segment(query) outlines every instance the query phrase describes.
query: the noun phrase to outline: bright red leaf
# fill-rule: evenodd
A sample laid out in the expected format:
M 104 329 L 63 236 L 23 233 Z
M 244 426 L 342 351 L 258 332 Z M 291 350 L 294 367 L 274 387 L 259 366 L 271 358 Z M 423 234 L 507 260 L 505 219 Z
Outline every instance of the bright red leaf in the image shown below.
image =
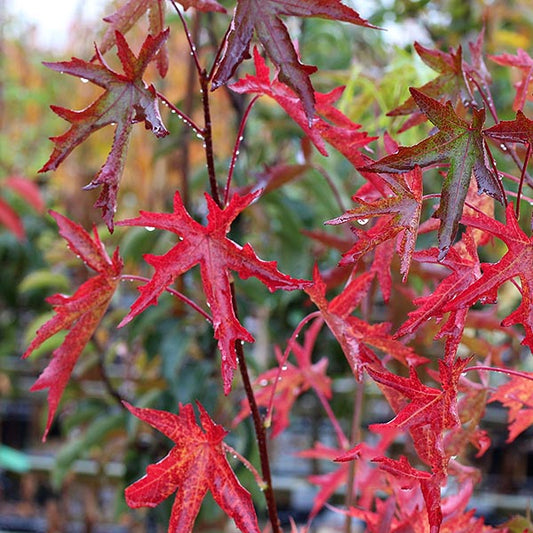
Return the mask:
M 515 440 L 518 435 L 533 425 L 533 380 L 522 377 L 513 376 L 506 384 L 500 385 L 490 398 L 490 402 L 497 401 L 501 402 L 504 406 L 509 409 L 508 417 L 509 423 L 509 435 L 507 441 L 509 443 Z
M 265 262 L 258 258 L 250 245 L 246 244 L 242 247 L 226 237 L 235 218 L 261 194 L 260 190 L 242 197 L 235 193 L 226 209 L 220 209 L 209 195 L 205 195 L 208 207 L 208 226 L 202 226 L 187 213 L 179 193 L 174 194 L 174 213 L 154 213 L 142 211 L 140 217 L 119 222 L 117 225 L 149 227 L 167 230 L 177 234 L 182 240 L 163 256 L 145 255 L 146 261 L 156 269 L 150 282 L 139 288 L 141 294 L 119 326 L 123 326 L 148 307 L 156 303 L 159 296 L 177 277 L 199 264 L 206 298 L 212 314 L 215 333 L 222 356 L 222 374 L 225 393 L 229 393 L 234 371 L 237 365 L 235 343 L 241 341 L 254 342 L 252 335 L 240 324 L 234 313 L 230 280 L 230 271 L 236 271 L 243 280 L 255 276 L 272 292 L 279 289 L 290 290 L 301 289 L 309 285 L 308 281 L 293 278 L 278 271 L 275 262 Z
M 483 230 L 502 240 L 507 245 L 508 251 L 496 264 L 485 263 L 481 265 L 483 275 L 467 287 L 445 306 L 443 310 L 448 311 L 471 307 L 478 299 L 483 303 L 494 303 L 497 299 L 497 291 L 499 286 L 506 281 L 518 277 L 521 282 L 520 290 L 522 295 L 522 300 L 518 308 L 509 315 L 502 323 L 505 327 L 520 323 L 524 326 L 526 334 L 522 343 L 533 349 L 533 272 L 531 268 L 533 261 L 533 237 L 528 237 L 521 229 L 514 213 L 512 204 L 508 204 L 506 214 L 506 225 L 482 213 L 467 214 L 463 218 L 463 223 L 469 226 Z
M 239 482 L 226 458 L 222 442 L 227 432 L 213 421 L 201 404 L 197 403 L 200 414 L 201 427 L 197 424 L 192 405 L 180 406 L 180 411 L 178 415 L 164 411 L 137 408 L 125 403 L 130 412 L 162 433 L 176 443 L 167 456 L 155 464 L 148 466 L 146 475 L 125 489 L 126 503 L 132 508 L 145 507 L 155 507 L 177 490 L 168 529 L 169 533 L 192 533 L 194 523 L 205 495 L 209 489 L 214 499 L 224 512 L 233 519 L 237 527 L 244 533 L 260 533 L 257 518 L 250 494 Z
M 315 101 L 313 88 L 309 76 L 316 71 L 316 67 L 305 65 L 301 63 L 286 27 L 280 16 L 315 17 L 343 21 L 362 26 L 373 27 L 352 9 L 337 0 L 308 0 L 304 2 L 295 2 L 291 0 L 238 0 L 227 39 L 225 51 L 214 76 L 212 86 L 216 88 L 228 82 L 238 65 L 245 59 L 250 57 L 249 50 L 254 30 L 272 62 L 279 68 L 279 79 L 290 87 L 297 94 L 303 105 L 307 119 L 311 120 L 314 114 Z
M 125 74 L 118 73 L 109 68 L 97 47 L 96 54 L 99 64 L 90 63 L 73 57 L 71 61 L 44 64 L 51 69 L 88 80 L 105 89 L 104 93 L 88 107 L 81 111 L 73 111 L 59 106 L 50 106 L 54 112 L 72 124 L 69 130 L 60 136 L 50 138 L 55 142 L 55 147 L 47 163 L 41 168 L 40 172 L 55 170 L 66 157 L 93 132 L 107 125 L 116 124 L 116 128 L 112 148 L 107 160 L 94 179 L 84 188 L 92 189 L 102 185 L 102 191 L 95 205 L 102 209 L 103 217 L 109 229 L 113 231 L 113 218 L 116 208 L 116 200 L 119 183 L 123 170 L 130 135 L 133 123 L 144 121 L 146 128 L 151 130 L 157 137 L 164 137 L 168 132 L 162 122 L 158 107 L 155 87 L 146 85 L 142 78 L 146 67 L 167 39 L 169 34 L 167 30 L 154 37 L 148 34 L 137 57 L 132 52 L 122 34 L 115 32 L 118 54 Z
M 424 385 L 420 380 L 415 370 L 411 367 L 408 379 L 373 366 L 367 368 L 367 372 L 383 391 L 396 414 L 395 418 L 386 424 L 372 424 L 369 429 L 379 432 L 382 427 L 387 433 L 391 428 L 401 431 L 409 431 L 419 457 L 432 468 L 432 476 L 428 479 L 420 479 L 422 491 L 426 505 L 431 531 L 438 532 L 442 519 L 440 496 L 440 485 L 446 478 L 447 468 L 451 455 L 444 447 L 444 439 L 449 431 L 460 429 L 461 425 L 457 408 L 458 381 L 469 360 L 458 359 L 450 364 L 439 360 L 439 372 L 442 390 Z
M 403 282 L 406 280 L 415 247 L 422 206 L 422 175 L 420 168 L 416 166 L 413 170 L 396 177 L 385 172 L 380 176 L 386 183 L 392 193 L 375 201 L 369 202 L 356 196 L 351 198 L 362 206 L 348 210 L 345 214 L 327 222 L 327 224 L 338 224 L 353 220 L 366 221 L 372 217 L 384 217 L 384 223 L 376 237 L 372 239 L 371 243 L 372 248 L 381 243 L 394 238 L 399 234 L 398 241 L 398 251 L 401 256 L 401 265 L 400 270 L 403 275 Z M 359 239 L 351 249 L 343 254 L 341 265 L 352 261 L 356 262 L 362 254 L 362 250 L 369 248 L 364 237 Z M 357 234 L 362 235 L 363 231 L 359 230 Z
M 313 93 L 316 100 L 316 109 L 320 117 L 316 117 L 310 122 L 303 104 L 291 88 L 275 79 L 270 80 L 270 70 L 265 61 L 256 48 L 254 48 L 254 60 L 256 76 L 248 75 L 229 86 L 232 90 L 240 94 L 256 94 L 265 95 L 275 100 L 284 110 L 300 127 L 313 143 L 322 155 L 328 155 L 324 141 L 328 142 L 338 150 L 355 166 L 361 166 L 365 162 L 358 149 L 368 145 L 376 137 L 369 137 L 366 132 L 360 130 L 361 126 L 354 123 L 332 105 L 342 94 L 344 87 L 339 87 L 327 94 L 319 93 Z
M 320 310 L 325 321 L 331 331 L 338 341 L 356 379 L 360 380 L 364 369 L 369 363 L 373 364 L 377 359 L 377 355 L 371 347 L 384 353 L 386 357 L 392 357 L 407 365 L 424 363 L 426 358 L 421 358 L 410 348 L 389 336 L 390 323 L 370 324 L 351 314 L 368 292 L 375 273 L 367 272 L 352 279 L 340 294 L 328 302 L 325 296 L 326 286 L 317 268 L 315 266 L 313 285 L 305 289 L 313 302 Z
M 445 256 L 456 236 L 471 178 L 472 172 L 477 180 L 479 192 L 488 194 L 505 204 L 505 199 L 500 182 L 492 169 L 485 165 L 485 150 L 481 131 L 485 117 L 484 110 L 472 109 L 473 117 L 471 125 L 457 115 L 450 102 L 443 104 L 412 88 L 411 93 L 418 106 L 434 125 L 439 128 L 439 132 L 425 139 L 417 145 L 410 147 L 400 147 L 397 153 L 385 157 L 364 169 L 375 172 L 390 172 L 395 173 L 413 169 L 417 165 L 423 167 L 448 161 L 449 167 L 442 189 L 439 208 L 434 216 L 441 220 L 438 234 L 441 259 Z
M 36 336 L 22 357 L 26 358 L 48 338 L 63 330 L 70 330 L 60 347 L 54 350 L 51 361 L 31 388 L 32 391 L 49 388 L 48 399 L 49 410 L 47 423 L 43 438 L 45 441 L 64 389 L 69 379 L 75 363 L 94 333 L 107 309 L 119 282 L 122 265 L 117 249 L 112 258 L 108 256 L 95 228 L 93 238 L 82 227 L 56 212 L 51 212 L 59 227 L 60 235 L 66 240 L 71 251 L 81 258 L 86 265 L 98 273 L 83 283 L 71 297 L 58 294 L 49 297 L 45 300 L 52 305 L 56 314 L 38 330 Z
M 515 84 L 516 94 L 513 104 L 513 108 L 516 112 L 523 109 L 527 100 L 531 100 L 532 96 L 533 76 L 533 59 L 527 52 L 519 48 L 516 55 L 506 53 L 499 55 L 493 55 L 488 57 L 493 61 L 501 65 L 506 66 L 515 67 L 519 69 L 521 73 L 521 80 Z
M 409 317 L 400 327 L 395 335 L 397 337 L 413 333 L 430 319 L 441 319 L 444 314 L 444 307 L 459 293 L 481 276 L 480 265 L 475 241 L 472 235 L 472 230 L 468 229 L 464 234 L 462 240 L 454 245 L 443 260 L 439 261 L 439 251 L 435 248 L 415 252 L 415 258 L 423 263 L 436 264 L 440 263 L 452 271 L 448 276 L 444 278 L 430 294 L 414 299 L 412 303 L 418 306 L 416 310 L 410 312 Z M 455 310 L 441 327 L 441 334 L 452 336 L 459 342 L 464 328 L 466 314 Z M 453 354 L 448 355 L 453 359 Z

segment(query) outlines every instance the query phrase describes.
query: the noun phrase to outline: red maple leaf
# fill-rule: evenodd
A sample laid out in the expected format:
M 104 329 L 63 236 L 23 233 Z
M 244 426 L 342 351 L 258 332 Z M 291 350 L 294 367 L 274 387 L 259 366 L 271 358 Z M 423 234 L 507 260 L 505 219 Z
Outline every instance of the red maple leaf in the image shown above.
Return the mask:
M 502 121 L 494 126 L 483 131 L 484 134 L 490 138 L 502 142 L 516 142 L 526 144 L 533 144 L 533 121 L 527 118 L 522 111 L 518 110 L 516 113 L 516 119 L 509 121 Z
M 515 84 L 516 94 L 513 104 L 513 109 L 516 111 L 523 110 L 526 100 L 531 100 L 531 88 L 533 84 L 533 59 L 527 52 L 519 48 L 516 55 L 506 53 L 499 55 L 489 55 L 490 59 L 500 65 L 515 67 L 519 69 L 521 73 L 521 80 Z
M 238 528 L 244 533 L 260 533 L 250 493 L 240 484 L 226 458 L 222 441 L 228 432 L 213 421 L 201 404 L 197 402 L 200 413 L 201 428 L 197 423 L 192 405 L 180 406 L 180 411 L 178 415 L 161 410 L 136 408 L 126 403 L 125 405 L 133 415 L 146 422 L 176 443 L 167 456 L 155 464 L 148 466 L 146 475 L 125 489 L 126 503 L 132 508 L 156 506 L 177 490 L 168 528 L 169 533 L 186 533 L 191 532 L 202 502 L 209 489 L 214 499 L 226 514 L 233 519 Z
M 319 332 L 323 324 L 323 320 L 319 319 L 314 321 L 305 334 L 303 346 L 294 339 L 288 344 L 298 364 L 294 365 L 284 360 L 280 351 L 276 346 L 276 355 L 281 368 L 277 367 L 268 370 L 257 377 L 254 384 L 258 388 L 255 393 L 256 402 L 259 407 L 273 407 L 271 437 L 275 439 L 289 424 L 289 414 L 297 398 L 307 390 L 312 389 L 325 399 L 331 398 L 331 380 L 326 374 L 328 359 L 324 357 L 312 364 L 312 352 Z M 233 422 L 235 425 L 251 413 L 248 402 L 245 398 L 242 403 L 242 409 Z M 272 396 L 274 392 L 274 402 L 271 406 Z
M 438 532 L 442 518 L 440 499 L 440 485 L 446 479 L 447 467 L 451 454 L 445 449 L 444 442 L 448 432 L 461 428 L 457 405 L 458 384 L 461 374 L 469 361 L 468 359 L 458 359 L 452 363 L 439 361 L 439 373 L 442 390 L 427 386 L 421 382 L 415 370 L 410 368 L 409 378 L 400 376 L 374 366 L 367 367 L 367 372 L 383 391 L 396 414 L 395 418 L 386 424 L 371 424 L 370 429 L 377 432 L 381 430 L 388 432 L 392 429 L 410 432 L 419 457 L 432 468 L 432 476 L 428 479 L 420 479 L 420 485 L 426 505 L 431 531 Z
M 509 443 L 515 440 L 518 435 L 533 425 L 533 381 L 527 378 L 518 376 L 513 376 L 507 383 L 500 385 L 490 398 L 490 402 L 496 401 L 500 402 L 509 409 L 508 417 L 509 423 L 509 435 L 507 441 Z
M 412 88 L 411 93 L 418 106 L 434 125 L 439 128 L 439 132 L 429 137 L 412 147 L 400 147 L 397 153 L 385 157 L 362 170 L 395 173 L 412 169 L 417 165 L 423 167 L 448 161 L 449 167 L 442 189 L 439 208 L 434 216 L 441 220 L 438 233 L 441 259 L 445 256 L 457 233 L 471 179 L 473 173 L 477 181 L 479 192 L 487 194 L 505 204 L 504 192 L 497 176 L 485 163 L 485 150 L 481 131 L 485 117 L 485 110 L 472 109 L 473 117 L 471 125 L 457 115 L 451 103 L 443 104 Z
M 367 372 L 383 391 L 396 414 L 395 418 L 386 424 L 372 424 L 371 429 L 375 431 L 383 427 L 388 431 L 390 427 L 403 431 L 410 431 L 419 455 L 421 459 L 433 468 L 434 472 L 444 475 L 448 459 L 442 446 L 443 431 L 454 429 L 460 426 L 460 421 L 457 409 L 458 382 L 462 372 L 470 359 L 458 359 L 450 364 L 441 360 L 439 364 L 439 373 L 442 389 L 427 386 L 421 382 L 415 370 L 411 367 L 408 377 L 398 376 L 384 369 L 380 369 L 376 366 L 368 367 Z
M 104 93 L 89 106 L 81 111 L 75 111 L 56 106 L 50 106 L 55 113 L 72 124 L 69 130 L 60 136 L 52 137 L 55 147 L 47 163 L 41 168 L 40 172 L 55 170 L 66 157 L 93 132 L 107 125 L 117 124 L 111 150 L 105 163 L 96 176 L 84 189 L 92 189 L 102 185 L 102 191 L 94 206 L 102 209 L 103 218 L 109 229 L 113 231 L 113 218 L 116 208 L 116 200 L 119 183 L 124 167 L 129 138 L 133 123 L 144 121 L 146 128 L 151 130 L 157 137 L 163 137 L 169 133 L 163 125 L 157 104 L 156 90 L 153 86 L 147 86 L 142 79 L 146 67 L 167 39 L 169 34 L 167 30 L 154 37 L 148 34 L 137 57 L 132 52 L 122 34 L 118 32 L 115 33 L 119 58 L 124 70 L 124 75 L 113 71 L 106 63 L 97 47 L 96 56 L 100 64 L 90 63 L 74 57 L 71 61 L 44 64 L 53 70 L 86 79 L 105 89 Z
M 348 22 L 354 24 L 369 27 L 374 27 L 359 16 L 357 12 L 337 0 L 308 0 L 304 2 L 296 2 L 289 0 L 238 0 L 227 38 L 225 51 L 214 76 L 212 85 L 214 89 L 226 83 L 230 79 L 238 65 L 246 58 L 250 57 L 249 50 L 254 30 L 270 59 L 279 69 L 279 79 L 293 89 L 303 104 L 308 120 L 311 120 L 314 114 L 315 101 L 313 88 L 309 77 L 317 68 L 302 64 L 292 42 L 286 26 L 280 18 L 281 15 L 304 17 L 317 17 Z
M 117 31 L 124 34 L 130 30 L 141 17 L 144 13 L 148 12 L 149 26 L 149 33 L 152 35 L 157 35 L 164 30 L 165 9 L 166 0 L 129 0 L 112 14 L 102 19 L 110 24 L 100 43 L 99 50 L 103 54 L 109 50 L 115 43 L 115 32 Z M 186 11 L 190 6 L 197 10 L 205 12 L 211 11 L 224 12 L 227 10 L 215 0 L 178 0 Z M 168 69 L 168 54 L 165 42 L 155 56 L 159 73 L 163 78 L 166 74 Z
M 231 90 L 240 94 L 245 93 L 265 95 L 275 100 L 284 110 L 300 127 L 313 143 L 322 155 L 328 155 L 324 141 L 328 142 L 343 154 L 355 166 L 360 166 L 365 162 L 358 150 L 376 139 L 360 129 L 360 125 L 354 123 L 332 105 L 336 101 L 340 98 L 344 88 L 340 87 L 326 94 L 315 92 L 316 106 L 317 112 L 325 118 L 316 117 L 310 122 L 303 104 L 291 88 L 276 79 L 270 80 L 270 70 L 265 61 L 256 48 L 253 50 L 256 76 L 249 75 L 230 85 Z
M 83 260 L 85 264 L 99 274 L 82 284 L 72 296 L 57 294 L 49 297 L 45 300 L 52 305 L 56 314 L 42 326 L 38 330 L 35 338 L 21 357 L 26 358 L 47 339 L 62 330 L 69 330 L 61 346 L 54 351 L 50 362 L 31 388 L 32 391 L 49 388 L 48 397 L 49 409 L 47 423 L 43 438 L 45 440 L 60 400 L 63 391 L 69 379 L 75 363 L 96 329 L 106 311 L 120 279 L 120 275 L 123 264 L 116 249 L 112 259 L 108 256 L 95 228 L 93 238 L 82 227 L 56 212 L 51 212 L 59 227 L 60 234 L 67 242 L 70 249 Z
M 444 313 L 443 309 L 457 294 L 467 287 L 481 275 L 479 259 L 477 253 L 476 243 L 473 236 L 473 230 L 469 228 L 463 235 L 462 240 L 454 245 L 443 260 L 439 261 L 439 251 L 435 248 L 415 252 L 415 258 L 419 261 L 426 263 L 442 264 L 453 272 L 443 279 L 429 295 L 414 299 L 413 303 L 419 307 L 415 310 L 409 313 L 409 318 L 400 327 L 395 335 L 397 337 L 413 333 L 422 325 L 432 318 L 441 319 Z M 466 314 L 455 310 L 441 327 L 441 335 L 453 336 L 457 343 L 459 342 L 464 328 Z M 453 358 L 451 354 L 451 346 L 449 357 Z
M 353 196 L 353 200 L 361 205 L 332 220 L 327 221 L 326 224 L 338 224 L 354 220 L 367 220 L 371 217 L 383 217 L 383 222 L 378 231 L 370 232 L 372 239 L 365 239 L 363 235 L 368 232 L 357 231 L 360 238 L 352 248 L 343 254 L 343 259 L 340 264 L 344 265 L 348 262 L 356 262 L 363 253 L 381 243 L 394 238 L 399 234 L 398 243 L 398 250 L 401 256 L 401 265 L 400 270 L 403 275 L 403 282 L 406 280 L 415 246 L 422 205 L 422 175 L 420 168 L 416 166 L 413 170 L 395 177 L 385 172 L 380 176 L 387 185 L 391 192 L 383 198 L 369 202 L 357 196 Z
M 355 377 L 360 380 L 364 368 L 378 360 L 375 353 L 369 346 L 383 352 L 387 357 L 391 356 L 406 365 L 411 364 L 419 364 L 427 360 L 420 357 L 410 348 L 389 336 L 390 324 L 386 323 L 370 324 L 351 314 L 367 293 L 374 276 L 374 272 L 367 272 L 352 279 L 340 294 L 328 302 L 325 296 L 326 286 L 316 266 L 313 278 L 313 285 L 305 289 L 311 299 L 319 309 L 326 323 L 340 345 Z
M 462 222 L 468 226 L 483 230 L 497 237 L 507 245 L 508 250 L 498 263 L 492 264 L 483 262 L 481 266 L 483 274 L 443 307 L 443 311 L 450 311 L 469 307 L 479 300 L 483 303 L 494 303 L 497 299 L 497 288 L 506 281 L 518 277 L 521 282 L 520 290 L 522 295 L 522 300 L 518 308 L 502 321 L 502 325 L 507 326 L 521 323 L 524 327 L 526 334 L 522 342 L 533 350 L 533 280 L 532 271 L 530 267 L 533 263 L 533 237 L 528 237 L 520 227 L 513 210 L 513 204 L 508 204 L 506 212 L 506 223 L 504 224 L 480 212 L 465 215 Z
M 186 211 L 179 192 L 174 195 L 174 213 L 155 213 L 142 211 L 139 217 L 119 222 L 117 225 L 149 227 L 167 230 L 179 235 L 182 240 L 163 256 L 145 255 L 146 261 L 156 269 L 150 282 L 139 288 L 141 295 L 133 304 L 129 313 L 118 326 L 123 326 L 148 307 L 156 303 L 159 296 L 176 278 L 200 263 L 204 292 L 213 317 L 213 325 L 222 357 L 222 373 L 225 394 L 229 393 L 234 371 L 237 365 L 236 359 L 235 342 L 240 341 L 254 342 L 252 335 L 240 324 L 234 313 L 230 280 L 230 270 L 236 271 L 243 280 L 255 276 L 272 292 L 279 289 L 290 290 L 301 289 L 309 285 L 308 281 L 293 278 L 278 271 L 275 262 L 265 262 L 257 257 L 250 244 L 246 244 L 242 247 L 226 237 L 235 218 L 261 194 L 260 190 L 242 197 L 235 193 L 226 209 L 220 209 L 210 195 L 205 194 L 209 213 L 207 226 L 200 225 Z

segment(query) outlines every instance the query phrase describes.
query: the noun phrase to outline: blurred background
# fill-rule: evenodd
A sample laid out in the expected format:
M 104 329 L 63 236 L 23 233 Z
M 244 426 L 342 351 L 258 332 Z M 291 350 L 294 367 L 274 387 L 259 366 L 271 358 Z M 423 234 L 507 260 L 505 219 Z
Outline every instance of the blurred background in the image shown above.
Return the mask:
M 70 294 L 91 275 L 83 264 L 68 251 L 46 209 L 59 210 L 89 229 L 96 223 L 109 252 L 119 245 L 129 274 L 149 275 L 139 260 L 143 253 L 163 253 L 174 243 L 169 235 L 153 234 L 142 228 L 119 228 L 109 236 L 92 206 L 98 193 L 82 190 L 106 158 L 113 132 L 108 127 L 94 134 L 53 173 L 38 174 L 53 149 L 48 137 L 63 133 L 67 124 L 48 109 L 50 104 L 81 110 L 99 95 L 99 88 L 45 68 L 41 61 L 67 60 L 72 56 L 89 59 L 106 30 L 101 18 L 114 12 L 122 2 L 0 0 L 0 531 L 66 531 L 79 532 L 164 531 L 170 505 L 134 512 L 126 509 L 121 490 L 168 450 L 168 443 L 127 417 L 113 394 L 134 399 L 137 405 L 171 410 L 201 395 L 203 404 L 228 428 L 238 409 L 239 390 L 230 398 L 219 398 L 216 347 L 206 321 L 190 314 L 169 297 L 162 296 L 160 305 L 137 319 L 130 328 L 115 330 L 135 296 L 135 285 L 121 288 L 97 332 L 78 363 L 46 444 L 40 442 L 46 417 L 46 394 L 28 391 L 62 337 L 60 333 L 37 350 L 28 361 L 19 359 L 39 326 L 52 316 L 45 297 L 58 292 Z M 350 3 L 361 15 L 388 31 L 378 32 L 312 19 L 291 26 L 306 62 L 320 67 L 320 91 L 347 85 L 338 107 L 372 135 L 401 125 L 383 114 L 406 100 L 409 86 L 419 86 L 436 76 L 415 54 L 411 40 L 446 50 L 475 39 L 485 23 L 487 53 L 516 53 L 517 47 L 532 51 L 533 11 L 530 0 L 375 0 Z M 339 207 L 322 177 L 325 166 L 347 204 L 358 183 L 351 166 L 340 156 L 306 159 L 310 149 L 297 127 L 276 106 L 265 100 L 255 108 L 236 169 L 235 184 L 237 191 L 278 174 L 290 186 L 272 191 L 236 228 L 236 240 L 244 234 L 264 258 L 277 258 L 282 271 L 309 277 L 310 254 L 333 267 L 339 255 L 304 236 L 303 230 L 321 228 L 323 221 L 339 215 Z M 170 135 L 159 142 L 135 126 L 120 192 L 117 219 L 135 215 L 140 210 L 170 210 L 174 189 L 189 186 L 192 212 L 202 213 L 205 181 L 202 145 L 174 115 L 162 110 Z M 478 464 L 485 473 L 476 506 L 496 524 L 530 508 L 533 491 L 533 434 L 529 432 L 506 447 L 505 411 L 493 403 L 482 423 L 493 439 L 493 449 Z M 317 488 L 305 481 L 307 475 L 327 473 L 331 467 L 324 461 L 296 458 L 291 453 L 311 447 L 314 439 L 333 444 L 331 433 L 312 397 L 304 395 L 297 405 L 293 426 L 273 442 L 275 483 L 285 514 L 305 519 Z M 258 342 L 249 349 L 255 376 L 269 366 L 272 342 L 284 343 L 306 312 L 301 295 L 269 295 L 256 283 L 239 285 L 241 307 Z M 197 87 L 189 81 L 190 57 L 178 19 L 168 9 L 170 66 L 166 79 L 158 80 L 154 69 L 146 74 L 173 103 L 201 120 Z M 217 169 L 227 170 L 236 129 L 246 105 L 246 99 L 221 89 L 212 97 Z M 334 408 L 350 422 L 353 391 L 340 350 L 331 339 L 324 339 L 319 350 L 328 355 L 336 398 Z M 201 16 L 204 29 L 198 35 L 201 57 L 208 62 L 229 21 L 229 16 Z M 513 91 L 508 71 L 493 69 L 497 106 L 512 115 Z M 223 531 L 226 522 L 213 501 L 206 501 L 196 531 Z M 387 420 L 391 413 L 375 391 L 368 389 L 364 424 Z M 234 446 L 253 459 L 254 447 L 250 425 L 242 425 L 231 436 Z M 343 531 L 344 524 L 327 513 L 316 521 L 315 532 Z M 127 35 L 134 52 L 140 47 L 148 24 L 144 20 Z M 403 144 L 418 142 L 420 130 L 414 128 L 395 137 Z M 185 282 L 187 293 L 196 294 L 201 282 L 194 272 Z M 238 473 L 249 487 L 254 483 L 243 467 Z M 198 23 L 196 16 L 188 14 L 191 27 Z M 231 13 L 233 2 L 222 2 Z M 262 236 L 268 227 L 268 243 Z

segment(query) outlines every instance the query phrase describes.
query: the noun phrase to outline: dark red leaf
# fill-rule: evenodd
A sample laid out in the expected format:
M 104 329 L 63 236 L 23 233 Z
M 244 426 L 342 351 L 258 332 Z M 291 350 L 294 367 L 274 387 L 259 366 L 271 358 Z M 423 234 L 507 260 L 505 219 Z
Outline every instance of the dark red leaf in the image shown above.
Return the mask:
M 315 101 L 313 88 L 309 76 L 316 71 L 315 67 L 302 64 L 294 47 L 287 29 L 280 16 L 315 17 L 343 21 L 362 26 L 373 27 L 353 10 L 338 0 L 308 0 L 304 2 L 294 2 L 290 0 L 238 0 L 227 39 L 226 49 L 215 74 L 212 85 L 214 89 L 228 82 L 238 65 L 245 59 L 250 57 L 249 49 L 254 30 L 272 62 L 279 68 L 279 79 L 293 90 L 301 101 L 307 118 L 310 122 L 314 114 Z
M 73 57 L 71 61 L 44 64 L 53 70 L 86 79 L 105 89 L 104 94 L 82 111 L 73 111 L 59 106 L 51 106 L 54 112 L 72 124 L 69 130 L 60 136 L 50 138 L 55 142 L 55 147 L 47 163 L 41 168 L 40 172 L 55 170 L 62 161 L 80 144 L 95 131 L 107 125 L 116 124 L 116 128 L 112 148 L 107 160 L 94 179 L 84 188 L 91 189 L 102 185 L 102 191 L 95 205 L 102 209 L 103 217 L 109 229 L 113 231 L 113 218 L 116 208 L 116 200 L 119 183 L 123 171 L 132 123 L 144 121 L 146 128 L 151 130 L 157 137 L 164 137 L 168 132 L 162 122 L 158 108 L 155 87 L 146 85 L 142 78 L 148 64 L 168 38 L 169 31 L 167 30 L 154 37 L 149 34 L 136 58 L 121 33 L 116 32 L 117 52 L 124 70 L 124 74 L 117 73 L 108 66 L 97 47 L 96 52 L 99 64 L 90 63 Z
M 481 131 L 485 117 L 484 110 L 473 109 L 473 123 L 469 124 L 457 115 L 450 102 L 444 105 L 416 90 L 411 88 L 412 96 L 419 107 L 432 123 L 439 128 L 439 132 L 412 147 L 400 147 L 397 153 L 385 157 L 362 170 L 395 173 L 413 169 L 417 165 L 422 167 L 448 161 L 449 167 L 442 189 L 440 205 L 434 216 L 441 220 L 438 236 L 441 259 L 446 255 L 456 236 L 471 178 L 472 172 L 477 180 L 479 192 L 487 194 L 505 204 L 505 198 L 498 176 L 485 164 L 485 150 Z

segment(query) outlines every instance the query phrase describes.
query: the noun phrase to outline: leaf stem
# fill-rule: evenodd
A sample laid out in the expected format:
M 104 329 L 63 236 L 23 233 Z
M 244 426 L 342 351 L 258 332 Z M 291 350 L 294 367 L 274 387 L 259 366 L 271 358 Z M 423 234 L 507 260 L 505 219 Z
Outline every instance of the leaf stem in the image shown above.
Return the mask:
M 466 367 L 463 373 L 470 371 L 490 371 L 502 373 L 512 376 L 520 377 L 524 379 L 529 379 L 527 380 L 533 381 L 533 374 L 510 369 L 508 369 L 497 367 L 492 367 L 488 366 L 478 365 L 479 366 Z
M 171 2 L 180 19 L 184 29 L 189 46 L 191 55 L 194 60 L 198 74 L 201 77 L 203 70 L 200 64 L 195 43 L 194 42 L 191 35 L 186 21 L 178 6 L 177 5 L 175 0 L 171 0 Z
M 186 125 L 190 127 L 199 135 L 203 135 L 204 130 L 196 124 L 192 118 L 178 108 L 173 104 L 162 94 L 156 91 L 157 96 L 165 105 L 169 107 L 171 111 L 175 113 L 183 120 Z
M 260 459 L 262 475 L 265 485 L 264 492 L 269 519 L 272 527 L 272 533 L 282 533 L 273 489 L 266 435 L 266 430 L 260 414 L 253 390 L 246 363 L 243 347 L 241 342 L 237 341 L 235 344 L 239 369 L 243 383 L 244 388 L 252 416 L 258 447 Z M 234 311 L 237 317 L 237 308 L 234 285 L 232 282 L 231 286 L 232 298 Z
M 266 488 L 265 482 L 261 477 L 259 473 L 255 467 L 241 454 L 228 444 L 223 441 L 222 444 L 223 447 L 226 452 L 232 455 L 242 463 L 252 474 L 256 482 L 262 491 Z
M 260 96 L 261 95 L 256 95 L 250 102 L 247 107 L 242 117 L 236 139 L 232 154 L 230 165 L 228 171 L 228 176 L 226 182 L 224 196 L 224 205 L 228 205 L 230 189 L 232 178 L 239 153 L 239 148 L 243 139 L 245 126 L 249 115 L 253 106 Z
M 527 149 L 520 178 L 519 185 L 517 193 L 517 200 L 515 208 L 516 218 L 519 219 L 520 211 L 520 201 L 522 196 L 522 192 L 524 180 L 526 173 L 526 169 L 530 160 L 532 151 L 532 147 L 531 143 L 527 143 Z
M 121 408 L 126 409 L 123 402 L 128 398 L 123 397 L 119 391 L 115 387 L 108 376 L 107 371 L 105 365 L 104 357 L 105 349 L 97 339 L 94 334 L 91 338 L 91 342 L 95 347 L 98 355 L 97 362 L 101 378 L 106 390 L 111 398 L 112 398 L 119 404 Z

